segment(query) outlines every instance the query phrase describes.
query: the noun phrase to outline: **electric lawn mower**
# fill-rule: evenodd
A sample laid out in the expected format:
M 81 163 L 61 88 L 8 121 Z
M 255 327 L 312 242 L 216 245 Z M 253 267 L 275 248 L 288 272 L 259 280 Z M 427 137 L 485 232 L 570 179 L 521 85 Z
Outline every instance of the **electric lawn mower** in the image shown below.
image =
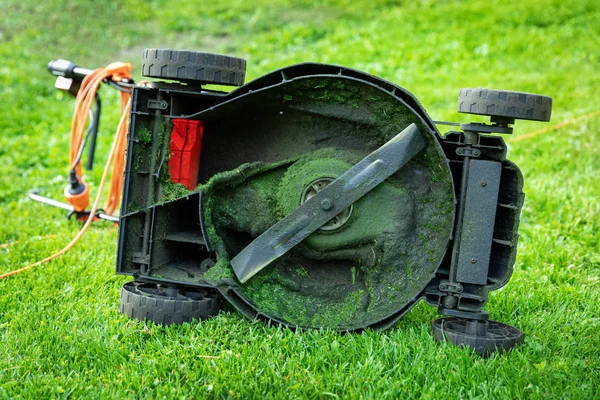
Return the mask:
M 168 325 L 216 315 L 224 299 L 248 318 L 270 320 L 294 328 L 323 328 L 341 331 L 389 328 L 422 298 L 446 317 L 433 322 L 434 338 L 472 347 L 481 355 L 509 349 L 522 342 L 522 333 L 514 327 L 490 320 L 484 310 L 489 292 L 505 285 L 511 276 L 516 256 L 519 218 L 524 199 L 522 175 L 516 165 L 506 159 L 506 146 L 499 134 L 511 134 L 516 119 L 550 121 L 552 98 L 533 94 L 489 89 L 461 89 L 457 111 L 491 117 L 491 123 L 446 123 L 433 121 L 411 92 L 377 77 L 345 67 L 314 63 L 291 65 L 244 84 L 246 63 L 243 59 L 215 54 L 163 49 L 146 49 L 143 56 L 142 75 L 157 80 L 142 87 L 128 87 L 132 95 L 119 230 L 117 273 L 135 277 L 122 287 L 121 311 L 130 317 Z M 230 93 L 206 89 L 206 84 L 238 87 Z M 452 125 L 456 129 L 441 135 L 438 124 Z M 78 79 L 72 72 L 64 77 Z

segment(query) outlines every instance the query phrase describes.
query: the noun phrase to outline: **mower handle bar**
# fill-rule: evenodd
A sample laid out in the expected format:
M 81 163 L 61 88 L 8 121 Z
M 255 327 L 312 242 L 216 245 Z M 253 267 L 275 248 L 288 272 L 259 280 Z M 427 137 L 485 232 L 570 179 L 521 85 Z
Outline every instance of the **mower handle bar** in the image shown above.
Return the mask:
M 78 81 L 82 81 L 85 77 L 94 71 L 86 68 L 80 67 L 70 61 L 62 59 L 58 59 L 50 61 L 47 65 L 47 68 L 49 72 L 56 76 L 61 76 L 67 78 L 73 79 Z

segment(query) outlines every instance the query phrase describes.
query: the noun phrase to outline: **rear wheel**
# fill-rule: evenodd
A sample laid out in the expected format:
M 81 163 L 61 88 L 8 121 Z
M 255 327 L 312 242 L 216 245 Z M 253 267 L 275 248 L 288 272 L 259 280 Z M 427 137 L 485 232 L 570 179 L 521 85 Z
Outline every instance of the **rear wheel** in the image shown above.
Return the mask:
M 240 58 L 210 53 L 164 49 L 146 49 L 143 54 L 142 67 L 142 75 L 146 77 L 173 80 L 189 83 L 211 84 L 233 86 L 240 86 L 244 84 L 246 68 L 246 61 Z
M 521 344 L 523 340 L 523 335 L 521 331 L 509 325 L 490 320 L 471 320 L 463 318 L 451 317 L 437 319 L 432 322 L 432 327 L 433 335 L 437 341 L 442 342 L 448 341 L 459 346 L 472 348 L 481 356 L 489 356 L 495 352 L 505 352 Z
M 197 319 L 205 319 L 216 314 L 219 310 L 219 295 L 199 288 L 179 286 L 168 286 L 160 284 L 146 283 L 132 281 L 123 285 L 120 298 L 120 312 L 131 318 L 146 321 L 151 321 L 161 325 L 179 324 Z
M 530 120 L 547 122 L 550 120 L 552 107 L 552 98 L 546 96 L 521 92 L 475 88 L 466 88 L 460 90 L 458 98 L 458 111 L 464 113 L 512 119 Z

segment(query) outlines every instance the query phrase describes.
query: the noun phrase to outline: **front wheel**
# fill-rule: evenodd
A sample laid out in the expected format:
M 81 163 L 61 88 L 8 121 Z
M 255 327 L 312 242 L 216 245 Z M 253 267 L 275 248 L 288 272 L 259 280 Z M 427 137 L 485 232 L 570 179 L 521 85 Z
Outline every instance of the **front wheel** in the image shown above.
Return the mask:
M 120 297 L 120 312 L 133 319 L 144 321 L 151 321 L 158 324 L 166 325 L 190 322 L 195 319 L 202 320 L 215 315 L 219 311 L 220 295 L 199 288 L 179 286 L 171 286 L 133 281 L 123 285 Z

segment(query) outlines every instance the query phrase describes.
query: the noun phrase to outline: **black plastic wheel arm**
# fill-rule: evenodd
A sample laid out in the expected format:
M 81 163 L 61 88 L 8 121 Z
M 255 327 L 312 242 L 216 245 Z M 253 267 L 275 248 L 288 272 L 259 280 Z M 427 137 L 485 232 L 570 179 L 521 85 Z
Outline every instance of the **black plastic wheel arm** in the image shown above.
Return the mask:
M 426 143 L 417 126 L 413 123 L 374 152 L 370 154 L 328 185 L 318 193 L 263 233 L 253 241 L 230 261 L 238 280 L 243 283 L 288 251 L 397 171 L 424 148 Z

